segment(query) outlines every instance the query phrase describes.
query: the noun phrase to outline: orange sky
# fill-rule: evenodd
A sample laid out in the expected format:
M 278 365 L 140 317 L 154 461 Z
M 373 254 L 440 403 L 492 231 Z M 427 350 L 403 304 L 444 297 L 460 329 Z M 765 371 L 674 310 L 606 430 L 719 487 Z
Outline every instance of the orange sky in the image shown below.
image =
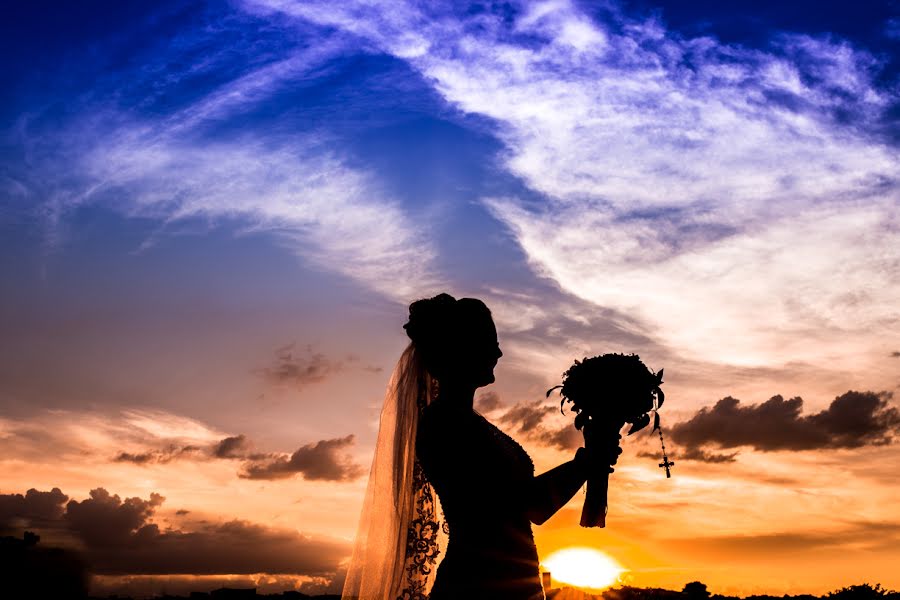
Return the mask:
M 699 578 L 715 592 L 732 594 L 769 593 L 821 593 L 845 585 L 867 581 L 900 588 L 893 565 L 900 557 L 895 542 L 900 531 L 891 507 L 897 484 L 897 448 L 887 445 L 851 449 L 761 452 L 741 447 L 735 462 L 715 464 L 679 459 L 680 446 L 669 440 L 670 453 L 677 463 L 671 479 L 665 479 L 654 458 L 638 455 L 638 451 L 658 453 L 657 439 L 643 432 L 624 441 L 626 452 L 611 480 L 609 526 L 604 530 L 580 528 L 577 521 L 583 496 L 579 494 L 545 525 L 533 528 L 541 557 L 572 545 L 601 548 L 627 569 L 622 581 L 632 585 L 677 588 Z M 159 410 L 129 409 L 118 411 L 45 409 L 27 418 L 0 419 L 0 444 L 3 448 L 0 491 L 6 493 L 59 488 L 72 499 L 83 500 L 97 486 L 121 496 L 148 499 L 153 492 L 166 497 L 150 519 L 164 529 L 195 531 L 204 523 L 239 520 L 348 545 L 353 536 L 366 478 L 353 475 L 350 481 L 309 481 L 301 474 L 282 479 L 255 480 L 237 477 L 245 461 L 210 457 L 208 448 L 243 431 L 217 428 L 202 420 Z M 337 456 L 367 469 L 375 429 L 379 388 L 386 382 L 385 370 L 373 376 L 359 375 L 351 404 L 333 404 L 352 417 L 336 419 L 327 413 L 310 414 L 296 428 L 300 446 L 353 432 L 357 443 L 342 448 Z M 493 391 L 503 402 L 485 413 L 523 443 L 534 458 L 539 472 L 569 458 L 572 452 L 548 447 L 534 433 L 524 434 L 502 417 L 515 402 L 548 407 L 557 404 L 542 397 L 552 374 L 529 395 L 507 391 L 509 380 L 524 381 L 501 361 Z M 346 382 L 335 376 L 294 389 L 279 389 L 261 379 L 256 385 L 292 405 L 311 405 L 326 398 L 345 397 Z M 677 367 L 672 373 L 662 414 L 664 427 L 682 420 L 704 405 L 696 400 L 703 393 L 678 382 Z M 566 426 L 571 416 L 548 410 L 540 426 L 548 430 Z M 156 452 L 146 463 L 115 461 L 121 453 Z M 749 389 L 734 391 L 751 404 L 768 398 Z M 829 398 L 810 398 L 807 413 L 825 407 Z M 201 449 L 172 458 L 173 447 Z M 251 441 L 252 450 L 281 451 Z M 506 344 L 503 351 L 515 355 L 514 345 Z

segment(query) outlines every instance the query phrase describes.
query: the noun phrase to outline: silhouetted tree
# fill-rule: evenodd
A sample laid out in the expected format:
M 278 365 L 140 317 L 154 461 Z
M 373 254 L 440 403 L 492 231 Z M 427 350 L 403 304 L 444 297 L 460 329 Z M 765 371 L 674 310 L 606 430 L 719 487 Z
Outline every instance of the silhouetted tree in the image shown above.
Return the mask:
M 825 598 L 829 600 L 885 600 L 890 597 L 896 597 L 899 593 L 883 588 L 879 582 L 873 586 L 867 583 L 845 587 L 827 594 Z
M 686 584 L 681 592 L 691 600 L 705 600 L 709 598 L 710 594 L 706 585 L 698 581 L 694 581 Z

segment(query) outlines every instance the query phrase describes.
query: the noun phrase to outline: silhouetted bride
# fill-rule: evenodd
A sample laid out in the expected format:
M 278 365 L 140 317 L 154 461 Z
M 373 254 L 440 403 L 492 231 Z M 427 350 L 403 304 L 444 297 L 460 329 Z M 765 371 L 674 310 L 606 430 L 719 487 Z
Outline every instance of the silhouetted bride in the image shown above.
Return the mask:
M 357 539 L 343 592 L 343 600 L 531 600 L 544 598 L 531 524 L 541 524 L 561 508 L 585 482 L 588 472 L 616 462 L 618 440 L 610 440 L 608 456 L 592 458 L 581 448 L 574 459 L 536 477 L 532 460 L 523 448 L 473 409 L 475 389 L 494 382 L 493 368 L 502 355 L 490 311 L 480 300 L 442 295 L 412 303 L 406 330 L 411 340 L 393 374 L 380 419 L 380 428 Z

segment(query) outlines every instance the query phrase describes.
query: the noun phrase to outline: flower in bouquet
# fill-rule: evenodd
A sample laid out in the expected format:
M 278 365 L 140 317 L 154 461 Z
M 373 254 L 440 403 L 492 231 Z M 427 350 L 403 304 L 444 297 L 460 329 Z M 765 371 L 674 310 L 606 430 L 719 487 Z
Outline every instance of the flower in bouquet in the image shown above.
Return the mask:
M 654 423 L 654 431 L 659 428 L 659 410 L 665 398 L 661 389 L 663 370 L 655 373 L 645 366 L 638 355 L 604 354 L 575 362 L 564 374 L 563 383 L 547 391 L 547 397 L 555 390 L 559 388 L 562 399 L 560 403 L 561 411 L 566 402 L 572 402 L 572 409 L 576 412 L 575 425 L 580 430 L 589 421 L 601 420 L 620 426 L 630 422 L 629 435 L 646 427 L 650 422 L 652 412 Z

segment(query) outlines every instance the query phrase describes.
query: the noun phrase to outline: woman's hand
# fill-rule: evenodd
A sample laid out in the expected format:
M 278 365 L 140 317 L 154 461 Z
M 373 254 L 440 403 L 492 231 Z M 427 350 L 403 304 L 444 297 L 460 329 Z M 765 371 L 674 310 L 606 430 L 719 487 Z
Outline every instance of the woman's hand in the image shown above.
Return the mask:
M 531 521 L 539 526 L 568 502 L 583 485 L 588 478 L 612 471 L 611 465 L 615 464 L 623 450 L 618 446 L 622 436 L 617 434 L 595 440 L 601 443 L 592 445 L 597 447 L 590 451 L 585 448 L 578 449 L 573 460 L 564 463 L 534 478 L 532 492 L 529 498 L 528 514 Z
M 604 472 L 613 473 L 612 465 L 616 464 L 619 456 L 623 451 L 619 444 L 622 436 L 617 434 L 615 437 L 610 437 L 604 440 L 597 440 L 600 444 L 594 444 L 595 447 L 590 449 L 582 447 L 577 450 L 574 459 L 576 464 L 585 476 Z

